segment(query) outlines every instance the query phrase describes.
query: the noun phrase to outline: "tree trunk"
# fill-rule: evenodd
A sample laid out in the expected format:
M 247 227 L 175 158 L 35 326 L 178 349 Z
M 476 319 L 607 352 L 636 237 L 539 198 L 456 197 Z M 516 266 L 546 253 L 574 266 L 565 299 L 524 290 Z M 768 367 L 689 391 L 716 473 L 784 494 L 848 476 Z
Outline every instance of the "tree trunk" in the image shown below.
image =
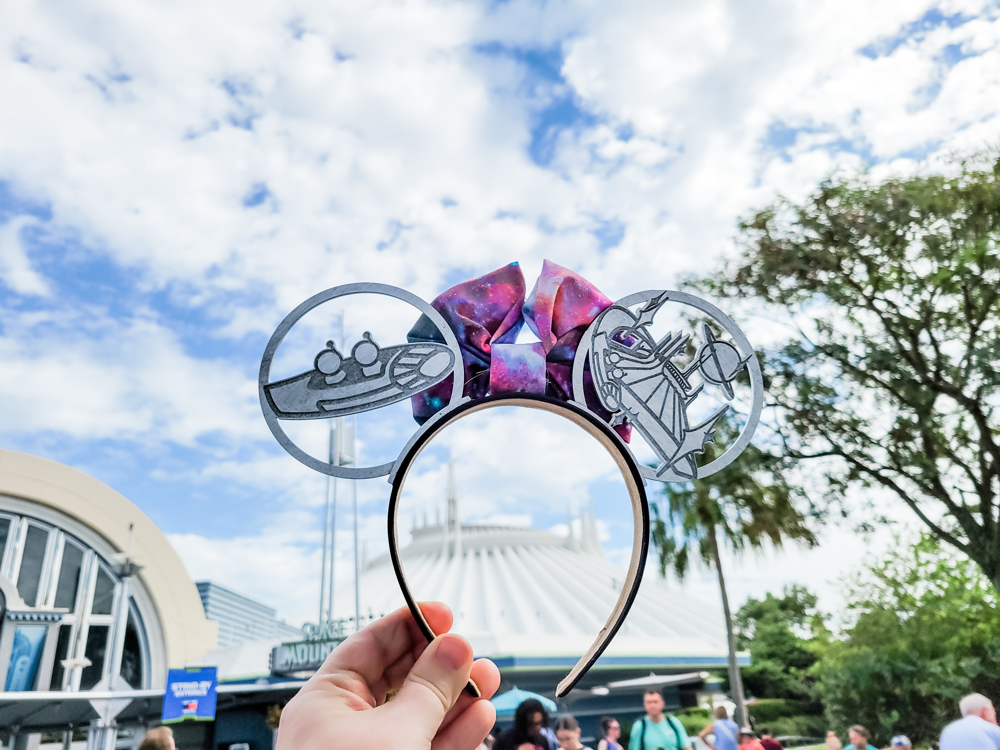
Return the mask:
M 741 677 L 737 657 L 737 645 L 719 551 L 715 525 L 709 525 L 708 533 L 712 556 L 718 575 L 721 596 L 725 620 L 728 644 L 728 664 L 731 694 L 736 706 L 736 715 L 732 718 L 742 727 L 749 723 Z

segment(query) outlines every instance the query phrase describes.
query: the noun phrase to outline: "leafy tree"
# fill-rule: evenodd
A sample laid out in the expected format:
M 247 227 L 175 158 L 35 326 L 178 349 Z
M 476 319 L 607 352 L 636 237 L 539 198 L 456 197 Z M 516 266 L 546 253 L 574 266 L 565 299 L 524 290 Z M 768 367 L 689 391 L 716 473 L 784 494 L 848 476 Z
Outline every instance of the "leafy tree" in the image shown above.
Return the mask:
M 784 455 L 794 458 L 821 458 L 829 498 L 836 499 L 850 486 L 877 487 L 898 498 L 935 534 L 977 562 L 996 588 L 1000 586 L 1000 313 L 1000 161 L 995 154 L 958 163 L 951 174 L 876 181 L 869 175 L 824 182 L 810 200 L 798 206 L 782 199 L 740 225 L 743 255 L 717 276 L 701 282 L 701 287 L 726 298 L 749 298 L 787 320 L 793 333 L 765 358 L 765 380 Z
M 938 539 L 925 533 L 912 548 L 895 543 L 883 557 L 851 580 L 847 600 L 847 613 L 855 619 L 843 639 L 831 641 L 814 669 L 818 692 L 833 726 L 843 731 L 852 723 L 862 723 L 872 730 L 878 743 L 885 744 L 893 733 L 906 733 L 916 744 L 936 739 L 944 725 L 958 717 L 958 699 L 973 691 L 995 696 L 1000 688 L 1000 613 L 997 609 L 997 591 L 970 558 L 943 547 Z
M 751 444 L 733 463 L 707 478 L 685 483 L 664 484 L 664 501 L 653 504 L 652 542 L 658 554 L 661 575 L 671 566 L 679 578 L 684 578 L 693 556 L 716 570 L 718 578 L 729 643 L 729 675 L 739 722 L 746 722 L 746 710 L 736 653 L 736 639 L 719 551 L 721 534 L 738 553 L 749 547 L 760 548 L 766 539 L 779 547 L 786 538 L 813 545 L 817 542 L 806 524 L 806 515 L 798 509 L 799 491 L 785 479 L 782 459 L 777 459 Z M 707 445 L 704 460 L 710 461 L 721 455 L 738 434 L 735 426 L 721 422 L 714 443 Z
M 759 698 L 809 700 L 812 696 L 812 679 L 808 672 L 817 660 L 816 644 L 824 642 L 829 635 L 821 615 L 816 611 L 817 597 L 802 586 L 793 585 L 785 588 L 781 598 L 769 593 L 761 600 L 750 597 L 736 614 L 735 622 L 739 647 L 750 650 L 751 665 L 741 670 L 744 684 L 751 694 Z

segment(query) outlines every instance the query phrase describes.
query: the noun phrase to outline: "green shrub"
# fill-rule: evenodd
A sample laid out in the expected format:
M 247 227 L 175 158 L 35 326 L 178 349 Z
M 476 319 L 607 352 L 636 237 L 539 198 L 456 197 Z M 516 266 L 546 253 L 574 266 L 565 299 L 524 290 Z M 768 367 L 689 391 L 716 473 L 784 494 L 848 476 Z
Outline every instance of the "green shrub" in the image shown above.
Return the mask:
M 712 716 L 710 710 L 699 708 L 690 708 L 674 713 L 674 716 L 681 722 L 689 736 L 697 735 L 711 720 Z
M 802 715 L 781 717 L 767 722 L 758 721 L 756 727 L 758 735 L 768 733 L 776 737 L 785 736 L 824 737 L 828 728 L 827 720 L 821 715 Z
M 802 700 L 780 699 L 758 699 L 748 705 L 748 711 L 757 723 L 773 721 L 780 718 L 815 714 L 818 715 L 822 713 L 822 708 L 820 704 Z

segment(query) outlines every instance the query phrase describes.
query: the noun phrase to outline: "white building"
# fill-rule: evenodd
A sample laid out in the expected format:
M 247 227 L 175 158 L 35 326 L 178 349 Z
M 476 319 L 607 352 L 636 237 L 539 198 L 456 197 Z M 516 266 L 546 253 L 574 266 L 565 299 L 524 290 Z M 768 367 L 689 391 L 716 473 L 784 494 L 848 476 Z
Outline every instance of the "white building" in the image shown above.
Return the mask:
M 38 748 L 42 731 L 62 737 L 56 746 L 79 748 L 85 739 L 88 750 L 122 750 L 135 747 L 143 736 L 143 726 L 158 722 L 168 670 L 200 662 L 216 645 L 217 623 L 207 620 L 198 591 L 166 537 L 138 507 L 106 485 L 68 466 L 22 453 L 0 450 L 0 742 L 16 750 Z M 268 705 L 288 698 L 299 686 L 272 686 L 252 694 L 220 688 L 218 718 L 211 730 L 218 741 L 245 742 L 253 731 L 251 748 L 270 748 L 271 736 L 263 718 Z M 181 746 L 207 746 L 205 722 L 191 722 Z
M 557 683 L 587 650 L 612 612 L 625 579 L 625 571 L 610 561 L 601 550 L 592 509 L 571 520 L 569 536 L 526 527 L 460 524 L 457 493 L 452 481 L 445 522 L 412 528 L 412 542 L 399 553 L 412 592 L 417 601 L 440 600 L 452 607 L 455 619 L 452 630 L 470 639 L 477 657 L 490 657 L 502 670 L 501 692 L 515 686 L 552 696 Z M 646 687 L 662 688 L 669 708 L 692 706 L 706 687 L 705 670 L 725 671 L 727 664 L 727 638 L 721 609 L 683 594 L 664 581 L 650 563 L 628 617 L 608 649 L 564 702 L 580 720 L 587 737 L 600 714 L 613 713 L 623 720 L 641 712 L 641 694 Z M 362 618 L 379 617 L 405 605 L 388 554 L 363 564 L 360 582 Z M 354 616 L 354 583 L 337 590 L 336 616 L 346 619 Z
M 207 618 L 218 623 L 218 648 L 221 649 L 247 642 L 265 639 L 294 640 L 301 637 L 301 630 L 277 619 L 275 609 L 229 589 L 211 581 L 200 581 L 196 584 Z

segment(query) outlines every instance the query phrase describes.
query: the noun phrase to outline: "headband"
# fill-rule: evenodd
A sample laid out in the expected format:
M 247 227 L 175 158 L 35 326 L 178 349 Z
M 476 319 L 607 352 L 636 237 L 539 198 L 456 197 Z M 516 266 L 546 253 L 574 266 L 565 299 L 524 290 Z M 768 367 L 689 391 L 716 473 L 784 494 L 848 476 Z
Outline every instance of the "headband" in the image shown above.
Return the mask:
M 763 406 L 763 378 L 753 348 L 737 325 L 717 307 L 689 293 L 663 290 L 643 291 L 613 302 L 575 272 L 546 260 L 536 285 L 526 295 L 523 275 L 516 262 L 451 288 L 429 303 L 400 288 L 374 283 L 345 284 L 314 295 L 288 314 L 268 341 L 259 371 L 259 394 L 264 417 L 273 435 L 288 453 L 307 466 L 329 476 L 358 479 L 388 476 L 391 484 L 388 525 L 390 559 L 404 599 L 426 639 L 435 637 L 409 590 L 398 554 L 397 512 L 403 487 L 413 462 L 441 430 L 468 415 L 501 405 L 545 410 L 570 420 L 604 445 L 621 471 L 632 503 L 634 539 L 627 579 L 614 609 L 595 641 L 556 689 L 557 698 L 568 693 L 603 653 L 621 626 L 637 594 L 648 549 L 649 513 L 645 481 L 691 481 L 709 476 L 731 463 L 750 442 Z M 357 294 L 385 295 L 408 303 L 421 313 L 403 343 L 380 344 L 366 331 L 347 354 L 329 340 L 300 374 L 272 382 L 270 376 L 272 361 L 289 331 L 310 311 L 334 299 Z M 410 398 L 417 429 L 395 461 L 369 467 L 343 466 L 314 457 L 295 444 L 282 428 L 282 421 L 335 418 L 373 410 Z M 739 435 L 722 455 L 702 467 L 695 460 L 714 439 L 716 424 L 733 409 L 734 383 L 745 371 L 749 378 L 750 398 Z M 658 312 L 675 303 L 697 320 L 698 340 L 682 330 L 656 338 L 651 329 Z M 688 419 L 688 408 L 710 390 L 722 402 L 693 426 Z M 634 428 L 657 456 L 656 466 L 638 463 L 629 445 Z M 537 343 L 514 343 L 524 324 L 539 338 Z M 480 694 L 470 681 L 469 693 Z

